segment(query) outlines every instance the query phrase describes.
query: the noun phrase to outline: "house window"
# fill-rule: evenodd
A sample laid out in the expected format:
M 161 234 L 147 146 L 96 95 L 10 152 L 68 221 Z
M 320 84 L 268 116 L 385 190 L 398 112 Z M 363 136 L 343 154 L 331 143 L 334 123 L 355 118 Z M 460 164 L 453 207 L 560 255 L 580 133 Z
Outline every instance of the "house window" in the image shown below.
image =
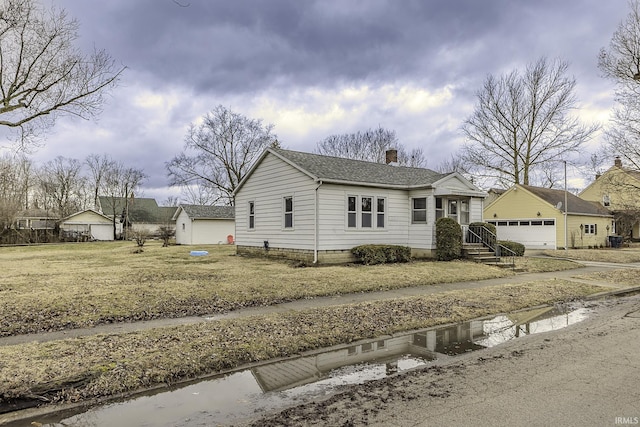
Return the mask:
M 379 228 L 384 228 L 385 226 L 385 199 L 383 198 L 378 198 L 377 201 L 377 212 L 376 214 L 377 218 L 376 227 Z
M 348 228 L 357 228 L 356 218 L 357 220 L 357 200 L 356 196 L 348 196 L 348 200 L 347 204 L 348 204 L 347 210 L 348 224 Z
M 185 223 L 182 223 L 182 231 L 185 231 L 186 227 Z
M 469 211 L 469 201 L 467 200 L 461 200 L 460 203 L 460 224 L 469 224 L 469 220 L 470 216 Z
M 289 196 L 285 197 L 284 198 L 283 202 L 284 208 L 284 228 L 293 228 L 293 197 Z
M 361 227 L 366 228 L 372 228 L 372 212 L 373 206 L 371 197 L 361 197 Z
M 436 220 L 443 217 L 444 216 L 443 199 L 438 197 L 438 198 L 435 199 L 436 205 L 436 211 L 435 209 L 436 215 Z
M 426 198 L 413 198 L 412 201 L 412 223 L 426 223 L 426 217 L 427 219 L 426 210 Z
M 604 194 L 606 195 L 603 195 L 603 206 L 608 207 L 610 207 L 610 199 L 608 194 Z
M 248 204 L 248 208 L 249 218 L 248 216 L 249 229 L 254 229 L 255 227 L 255 205 L 253 201 L 249 201 Z
M 597 225 L 595 224 L 584 224 L 584 232 L 585 236 L 587 234 L 596 235 L 597 233 Z
M 458 221 L 458 200 L 449 200 L 448 203 L 448 217 Z

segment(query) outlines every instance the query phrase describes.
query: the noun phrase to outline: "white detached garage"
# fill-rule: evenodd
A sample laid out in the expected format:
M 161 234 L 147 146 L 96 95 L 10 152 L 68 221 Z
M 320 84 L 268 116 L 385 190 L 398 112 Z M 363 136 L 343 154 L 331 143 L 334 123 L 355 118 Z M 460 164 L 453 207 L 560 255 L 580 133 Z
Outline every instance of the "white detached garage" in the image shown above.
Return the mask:
M 175 236 L 177 244 L 189 245 L 204 244 L 222 244 L 233 243 L 235 232 L 235 220 L 234 207 L 230 206 L 216 206 L 194 205 L 181 204 L 177 209 L 172 219 L 176 221 L 176 231 Z
M 114 240 L 113 224 L 110 218 L 94 210 L 88 209 L 73 214 L 60 220 L 60 229 L 63 234 L 67 234 L 78 240 L 90 240 L 109 241 Z

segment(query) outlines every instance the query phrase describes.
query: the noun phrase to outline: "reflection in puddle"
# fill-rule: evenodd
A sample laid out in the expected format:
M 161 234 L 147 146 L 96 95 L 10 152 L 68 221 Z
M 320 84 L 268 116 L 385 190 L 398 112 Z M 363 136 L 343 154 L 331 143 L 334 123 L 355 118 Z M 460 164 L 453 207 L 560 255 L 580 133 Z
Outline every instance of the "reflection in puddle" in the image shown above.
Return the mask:
M 524 335 L 556 330 L 585 319 L 588 313 L 585 308 L 572 309 L 547 307 L 481 320 L 476 320 L 452 326 L 428 329 L 414 333 L 369 341 L 331 351 L 319 351 L 312 355 L 264 365 L 182 387 L 174 390 L 159 392 L 122 402 L 99 406 L 76 415 L 62 414 L 30 420 L 50 426 L 102 426 L 125 425 L 150 426 L 229 425 L 254 416 L 259 412 L 279 409 L 319 398 L 335 391 L 337 387 L 362 383 L 425 365 L 436 359 L 494 346 Z

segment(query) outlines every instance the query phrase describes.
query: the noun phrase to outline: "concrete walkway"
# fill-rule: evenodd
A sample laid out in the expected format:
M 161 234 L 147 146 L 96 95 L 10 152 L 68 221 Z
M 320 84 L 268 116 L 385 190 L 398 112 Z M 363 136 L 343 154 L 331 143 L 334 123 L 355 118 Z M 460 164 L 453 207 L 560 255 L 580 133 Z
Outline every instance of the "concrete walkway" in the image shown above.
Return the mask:
M 473 289 L 504 284 L 514 284 L 552 279 L 560 279 L 592 284 L 608 288 L 613 292 L 629 288 L 606 282 L 581 279 L 575 277 L 591 273 L 624 268 L 640 269 L 640 263 L 628 264 L 621 264 L 597 262 L 575 261 L 585 266 L 581 268 L 556 272 L 534 273 L 520 273 L 516 275 L 502 278 L 464 282 L 460 282 L 404 288 L 385 291 L 357 293 L 301 300 L 261 307 L 253 307 L 234 311 L 224 314 L 205 316 L 196 316 L 145 321 L 107 324 L 94 327 L 52 332 L 11 336 L 0 338 L 0 346 L 34 342 L 43 342 L 101 334 L 114 334 L 141 331 L 161 327 L 195 324 L 200 322 L 239 318 L 256 315 L 303 310 L 307 309 L 407 297 L 426 295 L 456 290 Z

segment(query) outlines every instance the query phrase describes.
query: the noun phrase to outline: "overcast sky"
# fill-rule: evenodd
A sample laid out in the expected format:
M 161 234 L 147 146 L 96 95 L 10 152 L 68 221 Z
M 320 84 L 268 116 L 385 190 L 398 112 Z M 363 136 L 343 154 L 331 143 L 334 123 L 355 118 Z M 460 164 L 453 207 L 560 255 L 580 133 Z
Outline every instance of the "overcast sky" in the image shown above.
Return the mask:
M 395 130 L 401 143 L 408 148 L 423 147 L 430 168 L 450 157 L 463 142 L 459 129 L 474 107 L 476 93 L 489 73 L 496 76 L 524 67 L 542 56 L 566 60 L 576 81 L 582 120 L 606 122 L 613 103 L 612 84 L 600 77 L 597 67 L 597 52 L 608 44 L 614 31 L 629 11 L 625 0 L 354 0 L 49 0 L 79 20 L 81 28 L 79 43 L 83 49 L 103 48 L 127 68 L 120 86 L 112 92 L 98 121 L 59 120 L 42 148 L 33 156 L 39 163 L 59 155 L 81 159 L 92 153 L 107 153 L 126 164 L 143 169 L 148 176 L 142 195 L 161 201 L 174 192 L 168 191 L 165 163 L 181 151 L 187 126 L 220 103 L 233 111 L 274 125 L 279 140 L 285 148 L 311 152 L 325 136 L 378 127 Z

